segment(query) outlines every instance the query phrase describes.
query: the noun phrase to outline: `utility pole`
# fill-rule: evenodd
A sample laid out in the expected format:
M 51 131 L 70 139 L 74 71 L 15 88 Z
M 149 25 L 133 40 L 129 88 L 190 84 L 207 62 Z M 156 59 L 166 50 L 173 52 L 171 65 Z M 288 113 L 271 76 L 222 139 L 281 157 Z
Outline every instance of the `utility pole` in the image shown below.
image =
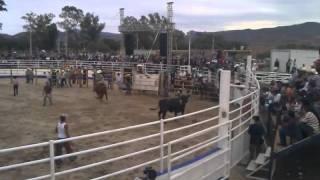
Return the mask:
M 172 53 L 173 37 L 174 24 L 173 21 L 173 2 L 168 2 L 167 5 L 167 16 L 168 20 L 167 37 L 167 65 L 171 65 L 172 63 Z
M 215 47 L 215 40 L 213 35 L 212 40 L 212 51 L 214 51 Z
M 136 48 L 138 51 L 139 47 L 139 33 L 137 31 L 136 36 Z
M 188 57 L 188 64 L 190 67 L 191 61 L 191 32 L 187 33 L 189 34 L 189 44 Z
M 121 32 L 121 36 L 120 49 L 120 58 L 124 56 L 125 54 L 125 49 L 124 45 L 125 47 L 124 42 L 125 40 L 124 39 L 125 37 L 123 32 Z M 124 15 L 125 17 L 124 12 L 125 9 L 124 8 L 120 8 L 120 25 L 121 27 L 124 23 Z
M 65 33 L 65 54 L 67 58 L 68 56 L 68 30 L 66 30 Z
M 60 39 L 61 41 L 60 35 L 57 39 L 56 43 L 57 45 L 57 50 L 60 57 L 61 52 L 60 48 L 61 50 L 60 43 Z
M 31 25 L 30 23 L 29 37 L 29 49 L 30 59 L 34 58 L 33 57 L 33 55 L 32 48 L 33 50 L 32 43 L 32 30 Z

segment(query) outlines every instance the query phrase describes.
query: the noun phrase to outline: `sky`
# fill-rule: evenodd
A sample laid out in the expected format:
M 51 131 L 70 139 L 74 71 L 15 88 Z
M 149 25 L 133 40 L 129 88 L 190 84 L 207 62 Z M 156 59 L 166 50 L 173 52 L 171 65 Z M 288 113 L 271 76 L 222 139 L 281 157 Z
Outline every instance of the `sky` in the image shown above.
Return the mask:
M 176 28 L 186 32 L 191 30 L 200 31 L 218 31 L 242 29 L 256 29 L 295 24 L 306 22 L 320 22 L 320 0 L 227 0 L 173 0 L 174 20 L 176 24 Z M 5 0 L 8 11 L 0 13 L 0 22 L 4 24 L 0 33 L 13 34 L 23 31 L 22 27 L 25 22 L 20 18 L 27 13 L 32 11 L 38 14 L 47 13 L 52 13 L 56 15 L 55 22 L 60 20 L 58 16 L 65 5 L 72 5 L 83 10 L 85 12 L 93 13 L 99 16 L 101 21 L 106 23 L 104 31 L 117 33 L 119 22 L 119 8 L 125 8 L 125 15 L 130 16 L 134 16 L 138 18 L 142 15 L 146 15 L 149 13 L 158 12 L 162 15 L 166 16 L 166 3 L 169 1 L 161 0 L 70 0 Z

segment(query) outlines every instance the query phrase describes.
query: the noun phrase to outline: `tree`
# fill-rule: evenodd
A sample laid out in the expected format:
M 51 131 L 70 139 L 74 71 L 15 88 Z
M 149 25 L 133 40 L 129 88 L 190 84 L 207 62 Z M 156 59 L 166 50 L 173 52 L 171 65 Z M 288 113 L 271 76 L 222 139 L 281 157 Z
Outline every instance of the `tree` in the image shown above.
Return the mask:
M 52 24 L 51 24 L 47 27 L 46 34 L 43 44 L 44 45 L 43 48 L 46 49 L 54 49 L 55 45 L 56 45 L 56 41 L 58 37 L 58 32 L 59 34 L 57 27 L 58 26 L 54 23 Z
M 156 42 L 154 47 L 152 47 L 153 41 L 154 43 L 155 34 L 154 30 L 162 27 L 164 30 L 168 22 L 168 21 L 166 17 L 158 15 L 160 14 L 158 13 L 151 13 L 146 16 L 141 16 L 139 20 L 138 21 L 135 17 L 129 16 L 124 19 L 124 26 L 132 27 L 134 28 L 135 26 L 140 27 L 142 26 L 146 31 L 142 32 L 137 32 L 135 38 L 136 44 L 137 44 L 136 48 L 148 49 L 153 48 L 159 48 L 158 38 L 157 40 L 156 38 Z
M 32 41 L 33 41 L 32 38 L 32 33 L 35 29 L 36 16 L 38 16 L 35 13 L 31 12 L 29 13 L 28 13 L 24 16 L 22 16 L 22 19 L 25 20 L 26 23 L 27 24 L 22 27 L 25 29 L 28 33 L 29 31 L 29 55 L 31 59 L 33 57 L 33 53 L 32 50 L 33 52 Z
M 173 41 L 173 43 L 176 50 L 181 49 L 187 49 L 188 47 L 188 43 L 187 38 L 188 38 L 183 31 L 177 30 L 175 30 L 173 34 L 174 43 Z
M 42 14 L 38 15 L 32 12 L 31 12 L 22 17 L 22 19 L 26 21 L 26 25 L 24 25 L 24 29 L 25 29 L 29 32 L 30 56 L 31 58 L 33 54 L 32 55 L 33 46 L 32 48 L 33 42 L 34 42 L 37 48 L 46 48 L 51 45 L 46 44 L 48 43 L 48 34 L 50 27 L 54 28 L 52 25 L 52 21 L 55 16 L 55 15 L 51 13 L 47 14 Z M 33 39 L 32 40 L 32 36 L 34 32 L 37 36 Z
M 58 23 L 58 24 L 61 28 L 65 30 L 65 54 L 68 55 L 69 35 L 70 34 L 76 34 L 76 31 L 80 24 L 84 16 L 83 11 L 73 6 L 66 6 L 62 8 L 62 11 L 59 17 L 64 20 Z
M 5 9 L 6 3 L 3 1 L 5 0 L 0 0 L 0 11 L 7 11 L 6 7 Z
M 83 43 L 84 47 L 88 47 L 88 45 L 93 43 L 99 40 L 100 34 L 104 28 L 105 26 L 105 24 L 103 23 L 99 23 L 99 17 L 94 15 L 95 14 L 87 13 L 86 14 L 80 24 L 80 35 L 83 41 Z
M 4 0 L 0 0 L 0 12 L 3 11 L 7 11 L 6 7 L 5 9 L 6 4 L 5 4 Z M 0 31 L 2 28 L 2 23 L 0 23 Z

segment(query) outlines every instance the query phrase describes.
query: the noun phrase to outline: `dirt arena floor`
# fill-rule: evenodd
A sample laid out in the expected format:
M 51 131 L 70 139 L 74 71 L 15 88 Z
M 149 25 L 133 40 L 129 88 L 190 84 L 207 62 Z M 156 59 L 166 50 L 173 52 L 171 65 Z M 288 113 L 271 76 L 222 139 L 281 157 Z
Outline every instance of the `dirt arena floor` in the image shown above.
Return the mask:
M 76 136 L 146 123 L 158 120 L 157 112 L 149 109 L 157 106 L 159 97 L 151 94 L 146 94 L 134 92 L 133 96 L 127 96 L 116 88 L 108 92 L 110 100 L 102 103 L 97 100 L 91 86 L 91 81 L 89 88 L 78 88 L 78 87 L 58 89 L 53 89 L 53 106 L 42 107 L 42 90 L 44 82 L 39 80 L 38 85 L 25 84 L 23 79 L 20 80 L 19 96 L 14 98 L 9 79 L 0 79 L 0 149 L 47 141 L 52 139 L 56 139 L 56 135 L 54 130 L 60 114 L 65 113 L 68 115 L 67 121 L 69 125 L 71 136 Z M 67 159 L 65 159 L 61 168 L 57 169 L 58 172 L 64 170 L 77 167 L 88 164 L 105 160 L 159 145 L 159 137 L 152 139 L 87 154 L 78 156 L 76 161 L 72 162 Z M 152 152 L 99 166 L 67 175 L 63 175 L 56 178 L 66 180 L 78 180 L 94 178 L 154 159 L 159 158 L 159 149 Z M 149 127 L 85 139 L 73 142 L 73 147 L 75 151 L 85 150 L 91 148 L 115 143 L 152 134 L 159 132 L 159 125 Z M 0 154 L 0 166 L 40 159 L 48 157 L 48 149 L 44 148 L 37 148 L 29 150 L 21 151 L 14 153 Z M 25 179 L 41 175 L 45 175 L 49 173 L 49 163 L 43 163 L 43 164 L 6 171 L 0 172 L 0 180 L 16 180 Z M 166 130 L 180 127 L 205 120 L 217 114 L 217 110 L 211 112 L 205 113 L 165 124 Z M 216 105 L 216 103 L 208 100 L 202 100 L 197 96 L 192 96 L 186 108 L 186 113 L 189 113 Z M 165 136 L 166 142 L 176 138 L 182 137 L 213 125 L 218 122 L 210 122 L 202 125 L 184 130 L 177 133 L 171 133 Z M 131 180 L 140 175 L 142 169 L 138 169 L 121 175 L 110 178 L 116 180 Z M 209 137 L 198 137 L 197 139 L 188 141 L 188 143 L 182 143 L 173 147 L 173 152 L 200 142 Z M 159 162 L 152 165 L 155 169 L 159 170 Z M 166 117 L 173 117 L 173 114 L 169 113 Z M 216 133 L 214 131 L 211 136 Z

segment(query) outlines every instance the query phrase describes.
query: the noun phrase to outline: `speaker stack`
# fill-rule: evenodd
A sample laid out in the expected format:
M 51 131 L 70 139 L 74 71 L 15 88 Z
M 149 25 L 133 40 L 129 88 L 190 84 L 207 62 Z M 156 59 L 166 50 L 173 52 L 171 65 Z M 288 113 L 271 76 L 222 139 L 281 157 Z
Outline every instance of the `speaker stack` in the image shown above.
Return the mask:
M 160 50 L 160 56 L 162 57 L 166 57 L 167 55 L 167 33 L 160 33 L 159 41 L 160 45 L 159 44 Z
M 134 54 L 135 38 L 133 34 L 125 34 L 124 36 L 125 40 L 124 45 L 125 43 L 125 51 L 127 56 L 130 56 Z

